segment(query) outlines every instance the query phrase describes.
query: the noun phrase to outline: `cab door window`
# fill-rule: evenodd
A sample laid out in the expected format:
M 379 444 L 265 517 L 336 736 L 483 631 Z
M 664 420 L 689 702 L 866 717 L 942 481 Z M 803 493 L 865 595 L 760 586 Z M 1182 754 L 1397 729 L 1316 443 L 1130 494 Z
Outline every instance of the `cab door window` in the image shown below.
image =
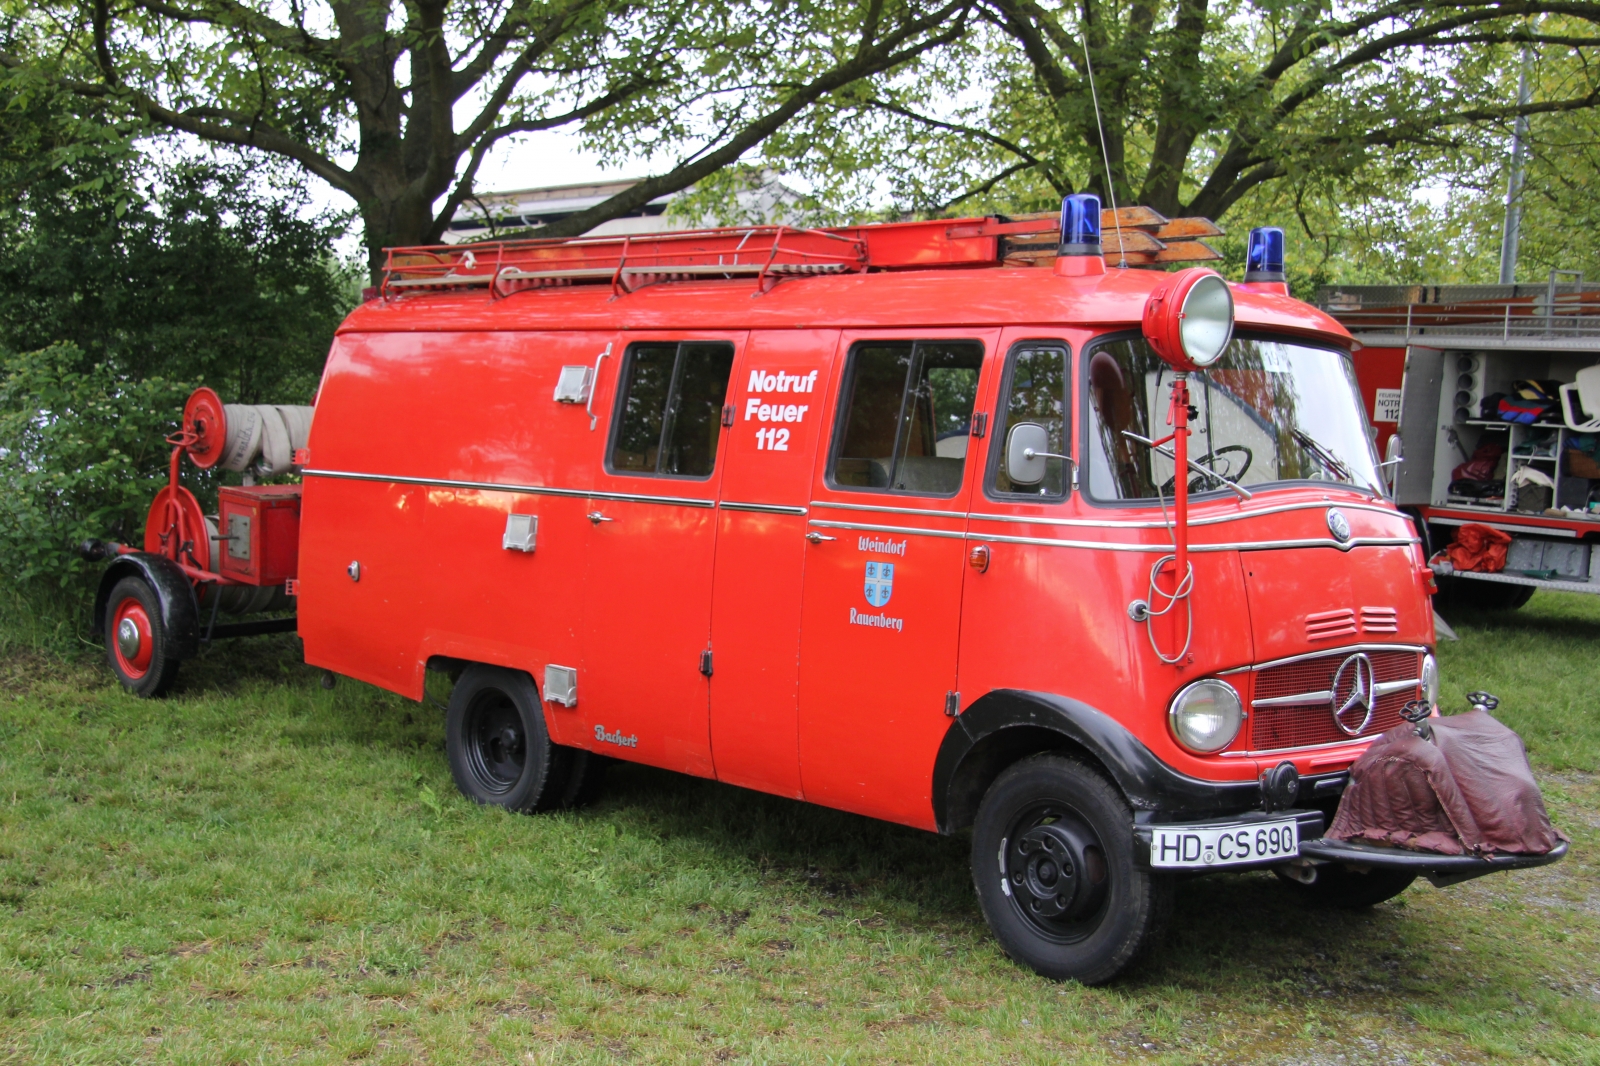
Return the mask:
M 1044 428 L 1048 445 L 1041 450 L 1065 456 L 1070 439 L 1068 386 L 1070 381 L 1068 349 L 1062 342 L 1025 342 L 1012 349 L 1004 381 L 991 454 L 989 485 L 993 496 L 1051 500 L 1064 499 L 1071 481 L 1067 459 L 1045 458 L 1044 478 L 1037 484 L 1014 484 L 1008 473 L 1004 455 L 1013 428 L 1027 422 Z
M 982 344 L 966 341 L 876 341 L 859 344 L 851 353 L 829 478 L 834 487 L 941 496 L 955 495 L 961 486 L 983 351 Z
M 734 354 L 733 346 L 724 342 L 639 343 L 628 350 L 621 373 L 608 467 L 613 473 L 706 478 L 714 471 L 722 415 Z

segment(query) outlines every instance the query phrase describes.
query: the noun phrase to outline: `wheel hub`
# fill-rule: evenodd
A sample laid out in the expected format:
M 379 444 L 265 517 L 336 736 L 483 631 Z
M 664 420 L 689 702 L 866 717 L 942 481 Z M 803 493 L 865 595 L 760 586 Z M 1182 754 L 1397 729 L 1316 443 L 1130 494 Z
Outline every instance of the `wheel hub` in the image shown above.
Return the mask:
M 131 617 L 124 617 L 118 624 L 116 635 L 118 647 L 124 657 L 129 660 L 134 660 L 138 657 L 142 644 L 140 632 L 136 622 Z
M 1075 922 L 1093 915 L 1103 903 L 1107 884 L 1105 864 L 1097 841 L 1087 830 L 1063 820 L 1035 826 L 1013 839 L 1010 849 L 1008 872 L 1013 896 L 1032 919 L 1051 923 Z
M 524 744 L 521 732 L 507 725 L 491 733 L 487 741 L 488 750 L 491 760 L 496 764 L 520 763 L 523 752 Z

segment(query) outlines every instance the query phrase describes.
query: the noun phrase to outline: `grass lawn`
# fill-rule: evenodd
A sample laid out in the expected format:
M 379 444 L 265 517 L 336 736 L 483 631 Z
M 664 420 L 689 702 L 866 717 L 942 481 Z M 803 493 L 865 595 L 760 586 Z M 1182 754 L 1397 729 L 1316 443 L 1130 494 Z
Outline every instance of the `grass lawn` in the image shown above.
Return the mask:
M 1152 1062 L 1402 1063 L 1504 1061 L 1600 1063 L 1600 694 L 1600 602 L 1542 593 L 1515 615 L 1453 618 L 1463 639 L 1440 649 L 1447 693 L 1485 687 L 1503 698 L 1499 715 L 1527 738 L 1556 821 L 1575 841 L 1571 858 L 1553 867 L 1437 890 L 1424 883 L 1365 914 L 1311 912 L 1286 899 L 1269 873 L 1210 877 L 1181 886 L 1173 928 L 1152 960 L 1108 989 L 1051 984 L 1008 962 L 988 936 L 969 881 L 965 842 L 644 768 L 616 767 L 598 805 L 579 813 L 528 818 L 475 807 L 455 794 L 442 751 L 442 713 L 346 680 L 324 692 L 289 638 L 252 638 L 189 664 L 173 698 L 150 703 L 123 696 L 97 658 L 66 661 L 12 645 L 0 668 L 0 1062 L 782 1062 L 793 1063 Z

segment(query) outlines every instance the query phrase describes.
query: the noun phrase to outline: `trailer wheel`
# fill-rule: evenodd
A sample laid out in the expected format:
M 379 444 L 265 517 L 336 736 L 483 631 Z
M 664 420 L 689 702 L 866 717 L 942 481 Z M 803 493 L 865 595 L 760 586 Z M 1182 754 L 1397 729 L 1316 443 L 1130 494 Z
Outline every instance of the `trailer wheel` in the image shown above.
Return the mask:
M 1294 879 L 1275 868 L 1280 881 L 1293 895 L 1306 905 L 1325 908 L 1348 909 L 1364 909 L 1398 896 L 1416 880 L 1417 874 L 1403 870 L 1375 868 L 1363 873 L 1341 864 L 1333 863 L 1316 867 L 1317 878 L 1309 885 Z
M 1099 985 L 1116 977 L 1154 939 L 1171 908 L 1171 881 L 1134 865 L 1132 813 L 1116 788 L 1092 768 L 1075 759 L 1046 755 L 1023 760 L 1003 772 L 985 795 L 973 826 L 972 869 L 979 900 L 992 931 L 1009 956 L 1046 977 Z
M 542 706 L 533 680 L 524 672 L 475 664 L 467 668 L 453 688 L 447 712 L 446 747 L 452 774 L 461 793 L 476 802 L 526 813 L 553 809 L 562 805 L 574 751 L 551 744 L 544 721 Z
M 158 593 L 144 579 L 130 576 L 117 582 L 108 598 L 103 628 L 108 660 L 123 687 L 136 696 L 150 698 L 162 695 L 170 687 L 178 672 L 179 661 L 175 656 L 163 621 Z

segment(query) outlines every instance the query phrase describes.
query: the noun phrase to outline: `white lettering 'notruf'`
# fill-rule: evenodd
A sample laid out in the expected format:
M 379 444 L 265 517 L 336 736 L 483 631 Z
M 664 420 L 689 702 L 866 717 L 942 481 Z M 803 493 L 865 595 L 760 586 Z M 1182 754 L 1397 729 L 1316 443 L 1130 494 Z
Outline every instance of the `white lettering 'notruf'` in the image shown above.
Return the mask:
M 908 541 L 904 540 L 898 542 L 866 536 L 858 536 L 858 551 L 902 556 L 906 555 Z
M 619 730 L 615 732 L 607 732 L 603 725 L 595 724 L 594 729 L 595 740 L 602 742 L 612 744 L 622 747 L 637 748 L 638 739 L 636 735 L 623 736 Z
M 804 375 L 789 374 L 785 372 L 771 372 L 753 369 L 750 373 L 747 391 L 754 394 L 767 393 L 809 393 L 813 391 L 819 372 L 814 370 Z
M 903 619 L 882 614 L 867 614 L 852 607 L 849 610 L 849 624 L 887 629 L 899 632 L 903 629 Z

